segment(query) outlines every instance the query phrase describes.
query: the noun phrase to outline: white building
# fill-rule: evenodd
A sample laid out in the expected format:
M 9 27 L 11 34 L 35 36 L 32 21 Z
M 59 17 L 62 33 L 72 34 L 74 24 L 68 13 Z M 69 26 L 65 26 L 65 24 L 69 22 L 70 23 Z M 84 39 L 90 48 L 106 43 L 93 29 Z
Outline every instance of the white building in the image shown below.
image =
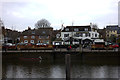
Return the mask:
M 86 26 L 66 26 L 61 32 L 61 37 L 63 41 L 67 44 L 70 44 L 70 40 L 72 36 L 73 40 L 72 44 L 77 44 L 82 43 L 80 44 L 85 43 L 92 42 L 96 39 L 99 38 L 99 33 L 96 31 L 94 31 L 92 30 L 90 25 Z

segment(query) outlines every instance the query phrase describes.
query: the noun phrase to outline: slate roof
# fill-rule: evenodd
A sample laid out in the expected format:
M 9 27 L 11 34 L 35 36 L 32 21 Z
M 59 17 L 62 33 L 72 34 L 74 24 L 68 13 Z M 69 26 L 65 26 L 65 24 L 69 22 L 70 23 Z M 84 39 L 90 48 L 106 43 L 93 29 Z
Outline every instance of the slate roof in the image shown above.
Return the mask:
M 119 29 L 118 25 L 108 25 L 110 26 L 106 26 L 106 30 L 112 30 L 113 31 L 114 30 L 118 30 Z
M 90 25 L 86 26 L 67 26 L 61 31 L 64 32 L 69 32 L 74 31 L 75 27 L 76 28 L 80 29 L 77 31 L 85 31 L 85 27 L 86 29 L 87 27 L 89 32 L 91 29 Z M 67 28 L 69 28 L 69 31 L 64 30 Z
M 120 34 L 120 27 L 117 25 L 109 25 L 111 26 L 106 26 L 106 30 L 108 30 L 112 31 L 117 30 L 117 34 Z
M 26 35 L 28 36 L 33 35 L 51 35 L 53 30 L 53 28 L 41 28 L 37 29 L 27 30 L 23 31 L 21 35 L 23 36 L 27 36 Z
M 120 26 L 119 29 L 118 28 L 117 34 L 120 34 Z

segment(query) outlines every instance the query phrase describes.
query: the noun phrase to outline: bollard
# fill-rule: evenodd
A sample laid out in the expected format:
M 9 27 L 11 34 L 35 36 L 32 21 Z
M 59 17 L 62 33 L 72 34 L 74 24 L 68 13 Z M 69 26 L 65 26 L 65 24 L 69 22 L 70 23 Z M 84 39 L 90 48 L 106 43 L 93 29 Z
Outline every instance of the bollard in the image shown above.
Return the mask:
M 70 69 L 70 65 L 71 67 L 70 62 L 70 54 L 66 54 L 65 57 L 66 69 L 66 80 L 70 80 L 70 71 L 71 73 Z

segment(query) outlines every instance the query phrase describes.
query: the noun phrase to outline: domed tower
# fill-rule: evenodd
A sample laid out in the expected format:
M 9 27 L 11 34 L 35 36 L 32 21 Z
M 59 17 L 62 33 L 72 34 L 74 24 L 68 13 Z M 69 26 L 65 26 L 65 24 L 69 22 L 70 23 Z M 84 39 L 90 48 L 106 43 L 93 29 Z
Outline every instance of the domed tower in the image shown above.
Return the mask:
M 42 28 L 47 28 L 51 26 L 49 25 L 51 25 L 49 21 L 45 19 L 42 19 L 38 21 L 37 22 L 35 25 L 36 30 L 37 29 Z

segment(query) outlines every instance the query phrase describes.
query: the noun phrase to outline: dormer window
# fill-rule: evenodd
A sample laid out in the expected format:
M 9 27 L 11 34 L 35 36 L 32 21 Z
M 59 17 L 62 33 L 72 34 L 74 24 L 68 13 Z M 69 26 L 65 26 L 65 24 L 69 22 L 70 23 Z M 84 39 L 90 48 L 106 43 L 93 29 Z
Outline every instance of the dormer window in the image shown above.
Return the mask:
M 88 31 L 88 28 L 85 28 L 85 31 Z
M 79 29 L 78 28 L 74 28 L 74 31 L 79 31 Z
M 65 31 L 69 31 L 69 28 L 66 28 Z

